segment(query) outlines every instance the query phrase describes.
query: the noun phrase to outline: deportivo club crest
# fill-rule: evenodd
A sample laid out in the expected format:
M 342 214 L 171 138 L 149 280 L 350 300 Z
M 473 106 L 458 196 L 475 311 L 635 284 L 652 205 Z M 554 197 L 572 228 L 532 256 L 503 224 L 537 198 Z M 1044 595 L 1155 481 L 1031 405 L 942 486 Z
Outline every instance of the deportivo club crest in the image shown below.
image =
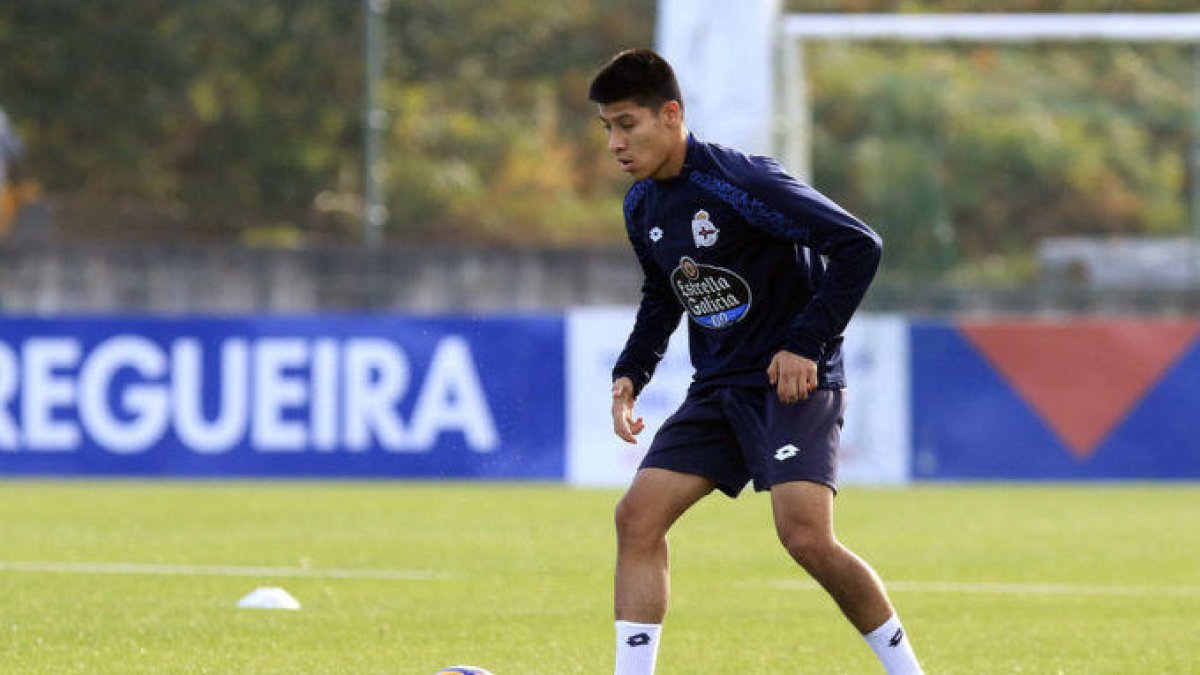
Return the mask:
M 706 328 L 713 329 L 725 328 L 744 318 L 751 305 L 751 291 L 744 279 L 734 272 L 723 268 L 697 263 L 692 258 L 684 256 L 670 276 L 671 284 L 679 301 L 694 322 Z
M 695 245 L 698 247 L 710 247 L 716 244 L 719 233 L 718 228 L 713 224 L 707 211 L 703 210 L 699 210 L 694 215 L 692 221 L 692 229 Z

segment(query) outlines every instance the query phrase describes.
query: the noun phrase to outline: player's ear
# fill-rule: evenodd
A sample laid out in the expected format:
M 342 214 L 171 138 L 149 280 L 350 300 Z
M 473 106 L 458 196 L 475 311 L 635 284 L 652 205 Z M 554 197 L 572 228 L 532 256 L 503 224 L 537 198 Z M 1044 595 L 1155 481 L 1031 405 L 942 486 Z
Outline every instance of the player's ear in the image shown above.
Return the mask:
M 683 112 L 681 104 L 678 101 L 670 100 L 662 104 L 659 113 L 661 119 L 666 123 L 672 126 L 676 126 L 682 123 Z

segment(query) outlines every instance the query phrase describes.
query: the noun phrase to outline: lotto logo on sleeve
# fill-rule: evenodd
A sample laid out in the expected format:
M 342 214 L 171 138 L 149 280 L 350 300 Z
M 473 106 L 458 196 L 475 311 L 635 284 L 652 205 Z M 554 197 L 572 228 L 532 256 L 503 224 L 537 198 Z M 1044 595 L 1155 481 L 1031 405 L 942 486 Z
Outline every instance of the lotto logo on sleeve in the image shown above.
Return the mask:
M 782 462 L 790 459 L 799 454 L 800 450 L 794 444 L 787 444 L 777 450 L 774 456 L 776 460 Z
M 720 329 L 728 327 L 745 317 L 751 307 L 752 295 L 748 284 L 736 273 L 726 269 L 697 263 L 685 255 L 671 275 L 671 284 L 680 302 L 694 322 L 708 329 Z

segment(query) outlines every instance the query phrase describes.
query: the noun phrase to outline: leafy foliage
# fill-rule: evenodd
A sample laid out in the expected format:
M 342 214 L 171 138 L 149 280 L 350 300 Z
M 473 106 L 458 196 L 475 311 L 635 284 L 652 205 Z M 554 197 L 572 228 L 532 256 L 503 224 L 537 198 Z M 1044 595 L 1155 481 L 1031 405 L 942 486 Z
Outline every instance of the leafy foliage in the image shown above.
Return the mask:
M 357 241 L 361 219 L 364 19 L 362 3 L 303 0 L 172 2 L 168 0 L 10 0 L 0 5 L 0 101 L 21 130 L 30 152 L 29 169 L 54 196 L 84 204 L 73 219 L 90 228 L 136 209 L 154 212 L 158 230 L 224 235 L 275 229 Z M 889 240 L 889 267 L 919 276 L 1024 255 L 1043 236 L 1072 233 L 1180 233 L 1187 230 L 1188 153 L 1195 109 L 1189 48 L 1145 45 L 917 46 L 883 43 L 809 46 L 816 129 L 816 184 L 882 230 Z M 391 0 L 386 17 L 384 180 L 391 238 L 428 240 L 572 244 L 621 241 L 619 204 L 625 183 L 606 155 L 585 87 L 596 68 L 618 49 L 653 42 L 654 0 L 506 0 L 502 2 Z M 1186 0 L 790 0 L 787 11 L 958 12 L 1045 11 L 1191 11 Z
M 166 0 L 15 0 L 0 5 L 0 52 L 6 55 L 0 74 L 0 100 L 21 129 L 30 149 L 30 169 L 50 191 L 84 200 L 89 220 L 101 222 L 116 202 L 132 202 L 175 215 L 175 223 L 191 230 L 224 232 L 279 225 L 354 236 L 360 214 L 364 28 L 361 3 L 300 0 L 173 2 Z M 512 1 L 487 5 L 461 0 L 435 3 L 396 0 L 387 14 L 388 48 L 383 98 L 390 119 L 386 141 L 386 185 L 394 235 L 464 238 L 585 240 L 596 236 L 598 204 L 618 210 L 620 182 L 604 161 L 584 91 L 591 74 L 617 48 L 651 42 L 653 0 Z

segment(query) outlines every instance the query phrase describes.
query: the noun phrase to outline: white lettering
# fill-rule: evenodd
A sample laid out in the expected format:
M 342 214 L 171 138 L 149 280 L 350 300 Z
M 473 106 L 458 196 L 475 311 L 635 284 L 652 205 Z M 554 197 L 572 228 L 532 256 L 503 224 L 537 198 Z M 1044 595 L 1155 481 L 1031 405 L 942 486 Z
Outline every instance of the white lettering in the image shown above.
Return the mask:
M 396 408 L 408 388 L 411 372 L 405 355 L 392 342 L 378 338 L 361 338 L 347 341 L 345 349 L 346 390 L 345 401 L 345 445 L 350 452 L 367 450 L 373 433 L 384 449 L 406 452 L 404 427 Z
M 456 430 L 462 432 L 472 450 L 478 452 L 491 452 L 497 449 L 498 437 L 492 414 L 485 399 L 468 344 L 461 337 L 447 337 L 440 341 L 433 356 L 429 370 L 414 409 L 411 422 L 412 444 L 425 451 L 432 447 L 441 432 Z
M 176 340 L 172 346 L 173 378 L 171 391 L 175 420 L 175 429 L 181 443 L 198 453 L 213 454 L 227 452 L 245 435 L 249 413 L 248 397 L 249 350 L 246 340 L 241 338 L 229 339 L 222 344 L 219 377 L 220 392 L 215 419 L 209 422 L 204 413 L 204 392 L 210 388 L 202 373 L 203 355 L 198 340 L 190 338 Z
M 364 452 L 375 448 L 395 453 L 424 453 L 434 450 L 448 434 L 477 453 L 495 452 L 500 446 L 500 437 L 469 341 L 459 336 L 444 336 L 437 343 L 421 380 L 415 380 L 409 356 L 401 346 L 387 337 L 336 338 L 295 336 L 231 337 L 213 343 L 194 337 L 179 337 L 166 347 L 142 335 L 118 334 L 106 337 L 85 353 L 81 339 L 57 335 L 31 337 L 18 344 L 0 341 L 0 452 L 76 451 L 87 442 L 114 454 L 129 455 L 155 450 L 168 437 L 196 455 L 217 455 L 241 448 L 254 452 Z
M 337 426 L 339 401 L 337 372 L 339 352 L 337 342 L 331 339 L 321 339 L 316 341 L 313 349 L 311 394 L 312 444 L 315 450 L 329 452 L 336 450 L 338 430 Z
M 55 411 L 71 405 L 76 401 L 76 383 L 73 377 L 59 371 L 75 366 L 79 360 L 81 348 L 78 340 L 63 337 L 30 339 L 24 346 L 23 357 L 21 416 L 25 445 L 32 451 L 70 451 L 78 445 L 80 437 L 79 428 L 70 420 L 55 419 Z
M 308 394 L 305 382 L 293 371 L 307 365 L 308 347 L 302 338 L 264 338 L 256 344 L 254 370 L 254 414 L 251 428 L 252 444 L 261 452 L 303 452 L 308 431 L 301 420 L 285 419 L 285 413 L 290 410 L 294 412 L 306 403 Z
M 19 383 L 16 358 L 10 346 L 6 343 L 0 341 L 0 451 L 9 450 L 16 450 L 19 440 L 17 428 L 9 411 L 9 405 L 14 400 Z
M 122 369 L 132 369 L 146 379 L 159 379 L 165 375 L 167 368 L 165 356 L 158 346 L 143 337 L 125 335 L 113 337 L 103 342 L 84 360 L 79 377 L 79 417 L 89 435 L 107 450 L 120 454 L 130 454 L 145 451 L 163 436 L 169 420 L 169 412 L 166 393 L 162 385 L 132 384 L 125 386 L 120 399 L 120 407 L 131 415 L 127 422 L 117 418 L 109 406 L 108 399 L 115 375 Z

